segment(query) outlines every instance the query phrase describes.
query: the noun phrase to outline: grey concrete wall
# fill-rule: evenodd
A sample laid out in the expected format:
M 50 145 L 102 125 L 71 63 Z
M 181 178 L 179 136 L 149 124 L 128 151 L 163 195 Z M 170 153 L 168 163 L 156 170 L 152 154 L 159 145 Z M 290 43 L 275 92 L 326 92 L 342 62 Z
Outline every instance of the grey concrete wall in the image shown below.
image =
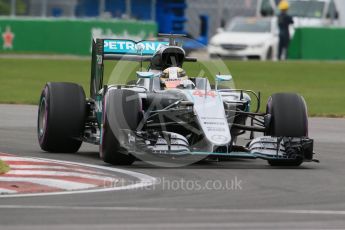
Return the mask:
M 220 27 L 222 20 L 227 21 L 231 19 L 236 16 L 255 16 L 256 12 L 257 0 L 187 0 L 188 7 L 186 13 L 188 20 L 186 25 L 186 29 L 189 33 L 195 37 L 199 36 L 200 25 L 199 14 L 205 14 L 209 16 L 209 37 L 215 34 L 217 28 Z

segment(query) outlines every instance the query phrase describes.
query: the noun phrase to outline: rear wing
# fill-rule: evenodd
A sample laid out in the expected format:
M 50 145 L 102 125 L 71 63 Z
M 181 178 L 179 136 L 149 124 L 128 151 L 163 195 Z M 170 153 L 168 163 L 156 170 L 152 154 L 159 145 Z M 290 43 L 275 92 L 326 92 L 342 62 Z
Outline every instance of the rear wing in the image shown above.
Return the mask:
M 132 40 L 124 39 L 92 39 L 92 53 L 91 72 L 90 93 L 90 97 L 94 99 L 97 95 L 97 92 L 102 89 L 103 85 L 104 61 L 107 60 L 113 60 L 136 61 L 150 61 L 155 53 L 164 46 L 168 47 L 172 45 L 173 39 L 177 35 L 164 35 L 165 37 L 169 37 L 169 41 L 149 41 L 147 40 L 136 42 Z M 195 62 L 197 61 L 196 58 L 185 57 L 184 61 Z
M 97 55 L 102 55 L 102 60 L 116 60 L 129 59 L 135 61 L 139 60 L 143 57 L 147 59 L 151 58 L 155 53 L 158 50 L 163 46 L 168 46 L 170 42 L 162 41 L 149 41 L 145 40 L 137 42 L 132 40 L 124 39 L 97 39 L 93 40 L 93 44 L 97 46 Z

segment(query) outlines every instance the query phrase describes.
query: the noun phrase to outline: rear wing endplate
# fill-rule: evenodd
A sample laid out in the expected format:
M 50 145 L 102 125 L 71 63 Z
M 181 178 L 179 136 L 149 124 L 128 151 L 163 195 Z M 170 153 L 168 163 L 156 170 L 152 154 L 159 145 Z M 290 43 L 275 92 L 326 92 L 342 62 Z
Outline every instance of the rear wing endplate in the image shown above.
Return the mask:
M 103 80 L 104 60 L 117 60 L 140 61 L 150 61 L 152 57 L 155 53 L 161 46 L 165 46 L 169 45 L 169 42 L 163 41 L 144 41 L 136 42 L 132 40 L 124 39 L 93 39 L 92 44 L 92 53 L 91 74 L 90 93 L 90 97 L 95 99 L 97 93 L 103 86 Z

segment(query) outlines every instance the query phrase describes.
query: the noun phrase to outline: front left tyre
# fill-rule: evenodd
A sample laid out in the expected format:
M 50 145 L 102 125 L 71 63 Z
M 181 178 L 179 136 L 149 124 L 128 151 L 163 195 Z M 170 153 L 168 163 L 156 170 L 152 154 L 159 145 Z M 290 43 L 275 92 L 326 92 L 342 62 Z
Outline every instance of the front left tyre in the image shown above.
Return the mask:
M 299 95 L 292 93 L 277 93 L 272 95 L 269 99 L 267 104 L 266 113 L 271 116 L 270 124 L 267 131 L 265 135 L 269 136 L 278 137 L 284 137 L 299 138 L 308 137 L 308 122 L 307 109 L 306 104 L 304 98 Z M 303 158 L 297 158 L 295 159 L 269 160 L 268 163 L 272 166 L 300 166 L 303 162 Z
M 45 85 L 40 98 L 37 125 L 37 132 L 39 144 L 42 150 L 50 152 L 73 153 L 78 151 L 82 143 L 81 137 L 84 130 L 84 126 L 86 113 L 86 97 L 83 89 L 79 84 L 71 83 L 50 82 Z

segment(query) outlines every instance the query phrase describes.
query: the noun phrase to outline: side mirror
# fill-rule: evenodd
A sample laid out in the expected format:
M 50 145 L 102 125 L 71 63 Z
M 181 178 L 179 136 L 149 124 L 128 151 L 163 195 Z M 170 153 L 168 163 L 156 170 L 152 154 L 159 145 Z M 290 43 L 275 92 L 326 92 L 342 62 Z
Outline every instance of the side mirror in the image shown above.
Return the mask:
M 216 92 L 218 90 L 218 86 L 219 82 L 228 81 L 232 81 L 232 76 L 230 75 L 216 75 L 215 88 Z
M 216 75 L 216 81 L 231 81 L 232 80 L 232 76 L 230 75 Z
M 136 73 L 138 78 L 151 78 L 155 77 L 155 74 L 151 72 L 145 72 L 137 71 Z

